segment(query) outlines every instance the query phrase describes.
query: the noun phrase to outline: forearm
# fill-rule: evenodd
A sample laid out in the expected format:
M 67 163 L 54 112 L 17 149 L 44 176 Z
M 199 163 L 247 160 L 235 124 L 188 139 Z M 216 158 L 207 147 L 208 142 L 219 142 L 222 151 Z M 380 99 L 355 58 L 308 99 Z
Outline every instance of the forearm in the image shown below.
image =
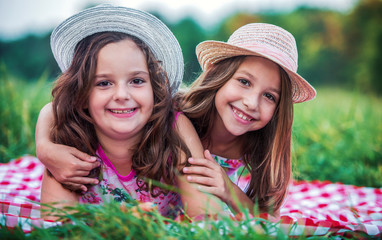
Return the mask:
M 43 174 L 43 177 L 41 186 L 41 190 L 40 201 L 42 204 L 41 208 L 42 212 L 41 213 L 42 217 L 46 220 L 58 220 L 60 215 L 56 212 L 52 212 L 52 207 L 57 208 L 62 208 L 68 206 L 73 206 L 78 203 L 79 197 L 75 192 L 66 189 L 58 182 L 52 177 L 48 173 L 46 169 Z M 48 206 L 44 205 L 48 203 Z
M 192 218 L 198 216 L 202 216 L 206 214 L 211 215 L 216 215 L 222 213 L 223 210 L 221 201 L 216 197 L 212 195 L 200 192 L 195 184 L 191 184 L 186 181 L 183 176 L 182 177 L 178 177 L 177 182 L 180 192 L 183 205 L 185 209 L 186 215 Z
M 243 207 L 243 209 L 248 209 L 251 214 L 255 213 L 254 212 L 254 204 L 252 200 L 240 189 L 240 187 L 235 184 L 231 182 L 230 182 L 232 194 L 228 194 L 229 198 L 225 200 L 226 204 L 230 206 L 235 212 L 241 212 Z
M 51 130 L 53 126 L 54 119 L 53 116 L 52 105 L 53 104 L 49 103 L 43 107 L 40 112 L 36 125 L 35 135 L 36 149 L 36 154 L 39 159 L 45 164 L 46 164 L 45 159 L 48 159 L 45 157 L 47 153 L 43 147 L 47 144 L 51 143 L 50 134 Z
M 232 184 L 232 188 L 233 194 L 230 195 L 230 199 L 227 200 L 226 203 L 228 205 L 237 213 L 242 211 L 242 209 L 248 209 L 250 214 L 254 215 L 257 213 L 261 213 L 265 211 L 255 210 L 255 205 L 253 201 L 235 184 L 231 182 Z M 278 218 L 280 215 L 280 209 L 277 209 L 277 210 L 270 213 L 272 216 Z M 255 212 L 255 211 L 259 211 L 260 212 Z
M 53 143 L 50 138 L 50 133 L 54 124 L 54 119 L 52 105 L 50 102 L 41 109 L 37 123 L 35 136 L 36 140 L 36 154 L 38 158 L 52 174 L 56 180 L 72 190 L 76 190 L 87 191 L 87 187 L 84 185 L 91 184 L 98 184 L 98 179 L 86 177 L 91 170 L 99 166 L 99 162 L 97 162 L 95 157 L 93 157 L 74 148 L 64 145 Z

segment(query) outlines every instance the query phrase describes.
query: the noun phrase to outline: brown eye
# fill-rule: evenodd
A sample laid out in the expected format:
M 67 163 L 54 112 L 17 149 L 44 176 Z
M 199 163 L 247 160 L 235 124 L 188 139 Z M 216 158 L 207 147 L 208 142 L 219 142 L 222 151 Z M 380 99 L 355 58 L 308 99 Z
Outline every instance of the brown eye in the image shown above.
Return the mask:
M 263 95 L 265 96 L 265 97 L 274 102 L 276 102 L 276 98 L 271 94 L 267 93 Z
M 100 87 L 107 86 L 111 85 L 112 84 L 108 81 L 100 81 L 95 85 L 98 86 L 102 86 Z
M 132 80 L 131 83 L 134 84 L 140 85 L 140 84 L 144 83 L 144 80 L 143 80 L 139 78 L 136 78 Z
M 244 79 L 238 79 L 238 81 L 242 84 L 246 86 L 249 86 L 250 84 L 250 82 L 248 80 Z

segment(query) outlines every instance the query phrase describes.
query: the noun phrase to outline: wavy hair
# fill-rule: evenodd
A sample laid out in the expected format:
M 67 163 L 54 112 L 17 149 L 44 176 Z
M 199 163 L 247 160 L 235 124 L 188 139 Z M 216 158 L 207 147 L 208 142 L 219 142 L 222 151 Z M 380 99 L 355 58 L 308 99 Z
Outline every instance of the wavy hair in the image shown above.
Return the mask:
M 262 129 L 245 133 L 242 137 L 246 139 L 241 150 L 245 167 L 249 170 L 251 177 L 246 194 L 253 202 L 257 203 L 261 211 L 278 211 L 286 195 L 289 182 L 292 176 L 291 169 L 291 135 L 293 119 L 293 109 L 291 83 L 287 74 L 280 66 L 281 86 L 280 100 L 276 108 L 273 116 L 269 123 Z M 216 63 L 198 77 L 187 92 L 177 94 L 175 99 L 178 107 L 193 123 L 201 139 L 206 147 L 210 146 L 211 130 L 216 118 L 217 114 L 215 103 L 215 97 L 217 92 L 234 74 L 244 60 L 246 56 L 239 56 L 237 57 L 229 58 Z
M 71 66 L 56 81 L 52 93 L 53 100 L 54 126 L 51 132 L 51 137 L 54 142 L 74 147 L 89 154 L 94 155 L 99 143 L 95 131 L 94 122 L 85 108 L 92 88 L 96 70 L 98 53 L 106 44 L 115 43 L 127 39 L 134 41 L 146 57 L 154 99 L 154 105 L 151 117 L 143 128 L 143 136 L 141 142 L 133 147 L 132 166 L 138 173 L 137 183 L 142 190 L 149 191 L 154 196 L 167 192 L 153 188 L 145 181 L 140 180 L 151 179 L 173 185 L 177 172 L 180 156 L 190 156 L 190 151 L 173 128 L 174 114 L 170 85 L 167 75 L 161 66 L 161 62 L 157 61 L 148 46 L 137 38 L 123 33 L 115 32 L 100 32 L 85 38 L 79 42 L 76 48 Z

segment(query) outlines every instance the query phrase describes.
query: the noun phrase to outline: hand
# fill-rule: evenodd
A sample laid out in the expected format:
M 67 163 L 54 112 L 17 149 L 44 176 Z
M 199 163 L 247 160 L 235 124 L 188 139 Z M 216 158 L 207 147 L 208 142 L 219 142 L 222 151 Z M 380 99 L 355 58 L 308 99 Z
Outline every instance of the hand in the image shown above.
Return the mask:
M 93 169 L 101 165 L 96 159 L 96 157 L 87 154 L 80 151 L 75 148 L 50 142 L 45 142 L 43 143 L 39 143 L 36 147 L 36 152 L 39 159 L 46 167 L 58 182 L 62 183 L 67 189 L 74 190 L 87 191 L 87 187 L 84 185 L 93 184 L 98 184 L 98 179 L 86 177 L 92 169 Z
M 202 191 L 207 192 L 214 195 L 219 198 L 224 202 L 230 204 L 231 194 L 230 188 L 232 188 L 232 183 L 227 175 L 225 171 L 213 158 L 208 150 L 205 150 L 204 153 L 205 159 L 201 159 L 191 158 L 187 161 L 192 164 L 192 166 L 183 168 L 183 172 L 186 174 L 186 178 L 188 182 L 199 184 L 198 189 Z

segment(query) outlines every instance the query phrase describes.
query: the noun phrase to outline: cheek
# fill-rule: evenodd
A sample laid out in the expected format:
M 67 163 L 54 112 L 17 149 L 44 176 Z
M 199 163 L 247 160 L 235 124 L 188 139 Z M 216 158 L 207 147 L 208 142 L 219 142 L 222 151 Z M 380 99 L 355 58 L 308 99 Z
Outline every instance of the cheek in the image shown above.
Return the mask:
M 222 100 L 223 102 L 221 94 L 220 95 L 219 90 L 215 96 L 214 100 L 215 108 L 216 109 L 218 114 L 221 115 L 221 109 L 223 104 Z
M 154 103 L 154 94 L 152 90 L 152 89 L 150 89 L 145 96 L 148 96 L 150 97 L 147 97 L 147 101 L 148 105 L 151 109 L 153 109 Z
M 94 98 L 92 98 L 92 95 L 90 95 L 88 100 L 86 104 L 86 107 L 84 108 L 87 108 L 89 112 L 89 113 L 92 117 L 94 106 L 95 102 L 94 104 Z
M 218 90 L 215 96 L 215 98 L 214 100 L 216 108 L 222 107 L 225 104 L 229 101 L 229 95 L 227 96 L 224 86 L 222 88 Z
M 266 109 L 263 120 L 267 123 L 270 121 L 275 113 L 275 111 L 276 107 L 271 107 L 267 109 Z
M 90 94 L 88 100 L 86 104 L 86 107 L 91 115 L 92 116 L 97 113 L 100 109 L 104 109 L 105 105 L 107 101 L 106 94 L 100 94 L 96 92 L 94 92 Z
M 141 99 L 140 102 L 141 106 L 143 106 L 145 110 L 145 114 L 146 113 L 149 115 L 151 115 L 153 111 L 154 105 L 154 99 L 153 92 L 147 91 L 140 96 L 147 96 L 139 99 Z

